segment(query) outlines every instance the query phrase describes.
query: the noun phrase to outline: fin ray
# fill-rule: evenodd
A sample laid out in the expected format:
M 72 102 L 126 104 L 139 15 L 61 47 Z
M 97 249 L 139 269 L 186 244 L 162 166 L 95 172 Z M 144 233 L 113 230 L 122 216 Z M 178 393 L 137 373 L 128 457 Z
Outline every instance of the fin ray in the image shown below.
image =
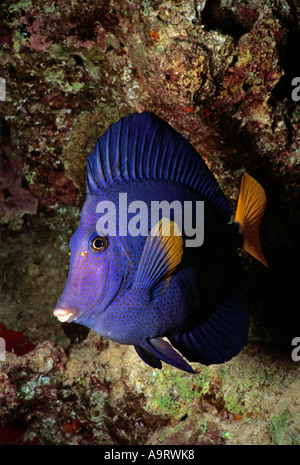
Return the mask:
M 181 261 L 183 250 L 183 241 L 176 223 L 163 217 L 152 229 L 146 240 L 142 255 L 133 285 L 137 288 L 145 288 L 149 289 L 152 299 L 160 296 L 167 288 L 172 274 Z
M 213 205 L 226 221 L 230 221 L 231 213 L 229 205 L 215 178 L 208 168 L 204 161 L 195 149 L 183 136 L 178 133 L 167 123 L 153 113 L 145 112 L 143 113 L 135 113 L 114 123 L 98 140 L 95 148 L 88 158 L 87 169 L 87 194 L 95 194 L 99 191 L 109 188 L 112 184 L 123 180 L 148 179 L 177 182 L 184 185 L 197 192 L 206 201 Z M 192 171 L 185 167 L 192 167 Z
M 207 365 L 224 363 L 238 354 L 242 349 L 247 341 L 248 329 L 248 315 L 245 297 L 241 286 L 240 279 L 236 271 L 229 282 L 224 300 L 209 317 L 195 326 L 173 335 L 168 336 L 172 345 L 190 361 L 197 362 Z
M 153 368 L 157 368 L 161 370 L 162 366 L 160 359 L 153 354 L 141 347 L 136 345 L 134 346 L 137 353 L 144 362 Z
M 250 254 L 266 266 L 268 266 L 263 254 L 260 243 L 259 234 L 259 228 L 266 206 L 266 196 L 264 190 L 257 181 L 246 173 L 245 172 L 242 179 L 241 188 L 235 217 L 235 221 L 239 224 L 243 237 L 243 248 Z
M 173 366 L 189 373 L 194 373 L 194 370 L 192 368 L 182 357 L 168 342 L 163 339 L 159 337 L 160 338 L 153 338 L 143 342 L 144 347 L 146 347 L 146 350 L 151 352 L 157 357 L 161 360 Z

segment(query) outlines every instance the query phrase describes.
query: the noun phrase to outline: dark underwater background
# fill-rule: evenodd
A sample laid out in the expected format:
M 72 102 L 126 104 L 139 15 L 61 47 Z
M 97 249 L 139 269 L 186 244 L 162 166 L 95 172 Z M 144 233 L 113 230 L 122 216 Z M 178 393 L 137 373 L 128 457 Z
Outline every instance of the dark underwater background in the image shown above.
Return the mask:
M 7 346 L 0 359 L 0 444 L 198 445 L 203 444 L 300 444 L 299 359 L 295 337 L 300 341 L 299 294 L 299 242 L 300 204 L 299 200 L 300 96 L 291 81 L 299 76 L 300 9 L 298 0 L 131 0 L 49 1 L 23 0 L 16 2 L 3 0 L 0 12 L 0 77 L 6 80 L 6 96 L 0 103 L 1 159 L 0 185 L 1 229 L 1 286 L 0 335 Z M 164 119 L 189 140 L 208 164 L 235 211 L 242 174 L 246 171 L 261 183 L 267 194 L 267 208 L 260 229 L 261 244 L 270 268 L 264 267 L 245 253 L 239 250 L 250 313 L 250 325 L 248 341 L 243 351 L 228 363 L 208 367 L 192 363 L 196 375 L 189 375 L 164 364 L 162 371 L 152 369 L 141 362 L 132 347 L 118 345 L 77 324 L 61 324 L 51 314 L 64 286 L 69 266 L 69 241 L 78 224 L 85 195 L 85 160 L 99 138 L 113 122 L 136 111 L 152 111 Z

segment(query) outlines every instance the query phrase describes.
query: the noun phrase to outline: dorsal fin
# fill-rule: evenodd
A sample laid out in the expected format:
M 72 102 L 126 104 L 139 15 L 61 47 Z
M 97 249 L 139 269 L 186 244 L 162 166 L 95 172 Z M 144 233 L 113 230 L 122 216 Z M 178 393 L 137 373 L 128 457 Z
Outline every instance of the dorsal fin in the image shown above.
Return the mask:
M 87 194 L 94 194 L 110 187 L 113 183 L 128 180 L 154 179 L 175 182 L 185 185 L 202 196 L 204 200 L 212 204 L 226 220 L 230 220 L 231 212 L 227 201 L 216 180 L 200 156 L 190 143 L 167 123 L 152 113 L 146 112 L 142 113 L 135 113 L 128 117 L 122 118 L 117 122 L 111 125 L 107 132 L 99 138 L 95 148 L 87 159 Z

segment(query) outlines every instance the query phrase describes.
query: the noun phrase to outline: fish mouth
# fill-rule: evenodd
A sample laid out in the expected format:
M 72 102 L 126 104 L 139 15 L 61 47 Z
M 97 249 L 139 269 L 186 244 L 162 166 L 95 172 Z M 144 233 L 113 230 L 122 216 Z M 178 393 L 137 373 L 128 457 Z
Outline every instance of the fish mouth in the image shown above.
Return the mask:
M 53 312 L 53 314 L 59 321 L 64 323 L 65 322 L 69 321 L 72 317 L 73 320 L 76 312 L 73 309 L 73 311 L 67 308 L 56 308 Z

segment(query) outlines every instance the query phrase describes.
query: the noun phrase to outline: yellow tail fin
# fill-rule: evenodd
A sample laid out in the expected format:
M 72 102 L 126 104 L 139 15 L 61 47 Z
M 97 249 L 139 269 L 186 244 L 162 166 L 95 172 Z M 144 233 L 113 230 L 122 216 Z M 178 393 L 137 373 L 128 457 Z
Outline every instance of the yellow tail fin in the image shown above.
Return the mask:
M 240 226 L 240 230 L 243 235 L 243 248 L 250 254 L 260 261 L 266 266 L 268 266 L 262 252 L 259 237 L 259 226 L 266 207 L 266 196 L 263 188 L 256 180 L 249 175 L 245 173 L 242 179 L 240 194 L 239 196 L 235 220 Z

